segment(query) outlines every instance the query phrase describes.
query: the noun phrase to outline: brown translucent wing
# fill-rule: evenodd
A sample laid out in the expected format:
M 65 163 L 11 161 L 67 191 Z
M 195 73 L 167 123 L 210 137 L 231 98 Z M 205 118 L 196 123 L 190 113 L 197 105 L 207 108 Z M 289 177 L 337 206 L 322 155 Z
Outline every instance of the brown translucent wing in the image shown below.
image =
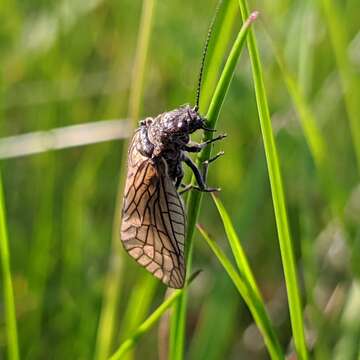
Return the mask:
M 138 133 L 136 133 L 129 149 L 128 170 L 124 196 L 121 231 L 121 238 L 125 248 L 133 258 L 155 276 L 160 279 L 169 287 L 178 288 L 183 287 L 185 275 L 184 258 L 185 218 L 183 205 L 173 183 L 167 175 L 165 161 L 156 164 L 150 159 L 141 155 L 136 148 L 136 144 Z

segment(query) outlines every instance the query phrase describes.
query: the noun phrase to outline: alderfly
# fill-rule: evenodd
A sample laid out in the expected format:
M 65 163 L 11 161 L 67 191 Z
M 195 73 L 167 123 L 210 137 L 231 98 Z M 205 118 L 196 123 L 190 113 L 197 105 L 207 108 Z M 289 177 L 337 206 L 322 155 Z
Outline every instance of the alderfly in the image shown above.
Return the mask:
M 206 192 L 218 191 L 218 188 L 210 188 L 205 184 L 203 175 L 196 165 L 186 153 L 198 152 L 211 143 L 226 137 L 221 135 L 211 140 L 199 144 L 190 142 L 190 134 L 200 129 L 211 131 L 206 125 L 206 119 L 199 114 L 199 104 L 202 76 L 209 40 L 219 7 L 219 5 L 210 26 L 204 48 L 196 95 L 196 105 L 192 107 L 186 105 L 171 111 L 160 114 L 154 118 L 149 117 L 141 121 L 131 141 L 128 152 L 128 169 L 125 187 L 122 212 L 121 239 L 126 250 L 137 262 L 168 286 L 174 288 L 180 288 L 184 286 L 185 274 L 184 246 L 186 226 L 186 217 L 182 201 L 179 194 L 190 189 Z M 190 185 L 186 186 L 182 184 L 184 174 L 182 167 L 183 162 L 188 165 L 193 172 L 197 181 L 197 186 Z M 212 161 L 219 157 L 223 153 L 219 154 L 205 163 L 205 167 Z

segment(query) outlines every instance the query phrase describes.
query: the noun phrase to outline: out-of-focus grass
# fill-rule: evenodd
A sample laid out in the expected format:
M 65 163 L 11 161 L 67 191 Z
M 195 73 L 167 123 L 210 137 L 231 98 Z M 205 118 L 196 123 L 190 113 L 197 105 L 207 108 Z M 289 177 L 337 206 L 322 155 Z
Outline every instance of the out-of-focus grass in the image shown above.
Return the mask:
M 1 262 L 4 302 L 5 324 L 6 328 L 5 332 L 7 348 L 8 359 L 15 360 L 19 359 L 18 336 L 17 334 L 16 313 L 14 297 L 12 277 L 11 273 L 10 258 L 7 229 L 4 199 L 1 175 L 0 173 L 0 256 Z
M 275 2 L 249 0 L 250 7 L 259 10 L 272 34 L 296 89 L 291 93 L 260 23 L 256 32 L 275 139 L 277 144 L 298 271 L 302 274 L 301 295 L 305 307 L 306 333 L 314 359 L 359 357 L 359 309 L 356 301 L 359 273 L 359 192 L 356 117 L 359 65 L 359 14 L 357 1 L 324 0 L 316 2 L 279 0 Z M 102 331 L 108 354 L 113 353 L 126 336 L 124 332 L 139 325 L 163 299 L 165 288 L 155 280 L 156 287 L 148 292 L 145 272 L 123 255 L 123 276 L 120 283 L 106 275 L 119 254 L 113 248 L 110 240 L 118 178 L 124 176 L 124 162 L 121 142 L 111 142 L 20 159 L 5 160 L 1 164 L 6 202 L 10 257 L 21 358 L 94 358 L 101 310 L 107 299 L 113 300 L 108 313 L 112 334 Z M 58 2 L 5 1 L 0 8 L 0 61 L 3 72 L 0 87 L 0 137 L 90 121 L 127 117 L 131 79 L 143 1 L 86 1 Z M 222 109 L 218 130 L 229 135 L 215 150 L 225 150 L 225 156 L 210 166 L 208 184 L 222 187 L 221 197 L 252 266 L 282 347 L 289 350 L 293 340 L 279 252 L 276 243 L 276 231 L 265 159 L 260 134 L 248 55 L 242 56 Z M 204 270 L 189 290 L 186 319 L 185 357 L 191 359 L 239 358 L 264 359 L 268 356 L 247 308 L 206 244 L 194 237 L 193 266 Z M 157 2 L 138 117 L 151 116 L 193 100 L 204 37 L 216 1 L 174 2 Z M 225 0 L 209 51 L 200 110 L 204 111 L 211 98 L 223 64 L 223 55 L 230 47 L 241 23 L 238 0 Z M 209 197 L 205 195 L 199 220 L 225 250 L 226 241 L 218 214 Z M 324 157 L 329 164 L 330 172 L 320 170 L 310 135 L 296 118 L 310 115 L 315 130 L 325 144 Z M 158 335 L 152 328 L 129 354 L 135 359 L 158 359 Z M 0 358 L 8 356 L 5 312 L 0 310 Z M 146 300 L 140 313 L 132 317 L 137 288 L 142 288 Z M 0 309 L 7 309 L 1 296 Z M 5 283 L 1 280 L 0 287 L 4 292 Z
M 359 78 L 353 68 L 348 58 L 347 49 L 348 38 L 345 24 L 347 23 L 347 19 L 345 20 L 338 9 L 333 0 L 322 0 L 322 5 L 329 32 L 329 36 L 333 46 L 335 54 L 335 57 L 343 91 L 345 104 L 350 124 L 350 128 L 356 156 L 358 171 L 360 171 L 360 123 L 358 117 L 360 109 L 358 100 L 360 95 L 359 89 L 360 85 Z

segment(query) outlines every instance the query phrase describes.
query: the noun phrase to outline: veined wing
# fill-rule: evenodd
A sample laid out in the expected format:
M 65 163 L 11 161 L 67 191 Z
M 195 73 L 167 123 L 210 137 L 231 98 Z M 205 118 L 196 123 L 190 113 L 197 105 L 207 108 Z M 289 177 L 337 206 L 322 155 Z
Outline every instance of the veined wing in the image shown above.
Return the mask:
M 123 206 L 121 233 L 121 238 L 125 248 L 128 252 L 137 262 L 170 287 L 179 288 L 183 287 L 185 275 L 184 258 L 185 216 L 182 203 L 173 183 L 167 175 L 165 160 L 160 160 L 158 164 L 152 160 L 141 155 L 135 147 L 137 134 L 135 134 L 134 140 L 129 149 L 128 177 L 126 182 Z

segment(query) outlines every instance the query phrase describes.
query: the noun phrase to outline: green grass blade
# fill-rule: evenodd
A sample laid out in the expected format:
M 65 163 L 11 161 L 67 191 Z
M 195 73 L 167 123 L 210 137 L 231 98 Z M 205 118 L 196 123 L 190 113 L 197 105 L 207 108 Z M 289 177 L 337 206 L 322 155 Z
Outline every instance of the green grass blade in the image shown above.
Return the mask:
M 275 332 L 269 318 L 263 301 L 260 295 L 255 288 L 257 288 L 252 275 L 249 278 L 248 268 L 241 263 L 239 268 L 240 274 L 238 273 L 224 253 L 218 245 L 199 224 L 197 227 L 201 234 L 224 268 L 247 305 L 259 329 L 262 334 L 267 348 L 272 359 L 285 359 Z M 230 243 L 237 240 L 232 238 L 228 237 Z M 226 219 L 227 227 L 232 227 L 228 220 Z M 246 258 L 242 258 L 245 262 L 247 264 Z M 222 212 L 225 217 L 227 216 Z
M 360 170 L 360 122 L 358 117 L 359 111 L 359 106 L 358 104 L 360 83 L 357 75 L 352 67 L 348 58 L 347 49 L 347 45 L 346 22 L 342 20 L 341 16 L 333 1 L 334 0 L 322 0 L 322 5 L 329 32 L 331 42 L 334 50 L 342 87 L 344 92 L 344 100 L 350 123 L 350 128 L 355 151 L 358 169 L 358 173 Z
M 192 275 L 189 279 L 185 288 L 181 290 L 174 290 L 167 299 L 165 299 L 151 315 L 140 325 L 137 328 L 129 338 L 123 342 L 115 353 L 111 356 L 109 360 L 113 360 L 122 359 L 125 354 L 136 344 L 143 334 L 147 333 L 156 323 L 166 311 L 186 289 L 195 278 L 198 274 L 198 272 Z
M 265 88 L 263 78 L 263 72 L 255 37 L 254 33 L 250 29 L 248 39 L 248 48 L 252 66 L 253 77 L 258 111 L 265 151 L 272 194 L 282 260 L 287 290 L 291 322 L 295 346 L 299 359 L 303 360 L 308 359 L 308 354 L 305 340 L 302 308 L 300 294 L 292 244 L 289 228 L 285 199 L 277 150 L 273 133 Z M 246 0 L 238 0 L 243 20 L 247 18 L 249 13 Z
M 5 311 L 5 321 L 8 352 L 8 358 L 11 360 L 19 360 L 19 357 L 18 341 L 16 319 L 16 313 L 10 267 L 10 256 L 8 242 L 6 219 L 4 199 L 2 181 L 0 173 L 0 250 L 2 270 Z
M 240 55 L 250 26 L 257 16 L 257 13 L 253 13 L 244 23 L 239 32 L 230 52 L 210 104 L 206 117 L 208 121 L 207 125 L 211 128 L 215 128 L 220 111 L 226 94 L 231 82 L 235 69 L 238 60 Z M 183 359 L 184 353 L 185 333 L 186 311 L 187 295 L 186 290 L 179 299 L 180 303 L 176 305 L 172 322 L 173 325 L 171 331 L 176 334 L 171 334 L 170 339 L 174 339 L 174 343 L 170 345 L 170 349 L 174 350 L 170 353 L 170 359 Z M 187 220 L 188 218 L 186 241 L 186 251 L 187 271 L 190 271 L 192 258 L 192 240 L 196 224 L 200 209 L 202 194 L 201 192 L 190 192 L 187 204 Z M 208 146 L 199 153 L 197 160 L 198 165 L 211 157 L 211 146 Z M 204 141 L 211 139 L 213 136 L 213 132 L 205 132 L 204 137 Z M 192 177 L 192 183 L 196 179 Z
M 105 283 L 103 304 L 100 317 L 95 354 L 95 359 L 100 360 L 106 359 L 110 351 L 114 334 L 114 325 L 116 310 L 120 293 L 120 285 L 122 274 L 122 265 L 119 234 L 123 186 L 124 182 L 122 175 L 119 181 L 117 197 L 114 216 L 112 238 L 112 251 L 109 268 Z M 129 115 L 134 127 L 138 120 L 140 112 L 140 106 L 143 88 L 145 69 L 153 20 L 154 9 L 156 2 L 155 0 L 149 0 L 143 2 L 142 14 L 140 23 L 136 55 L 133 71 L 133 79 L 129 102 Z M 127 153 L 125 149 L 123 156 L 122 167 L 126 163 L 127 157 Z M 123 148 L 127 149 L 127 142 L 125 142 Z

